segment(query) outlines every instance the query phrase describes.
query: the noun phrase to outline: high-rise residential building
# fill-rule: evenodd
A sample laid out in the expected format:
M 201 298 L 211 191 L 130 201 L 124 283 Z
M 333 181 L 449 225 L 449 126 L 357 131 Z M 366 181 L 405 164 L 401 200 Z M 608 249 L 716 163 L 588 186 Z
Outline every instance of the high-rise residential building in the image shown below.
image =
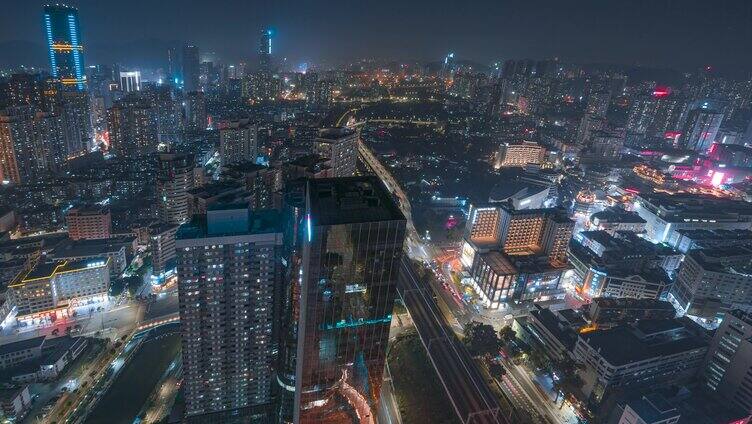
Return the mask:
M 334 88 L 334 84 L 333 81 L 325 79 L 318 80 L 315 73 L 311 73 L 312 77 L 306 78 L 314 80 L 306 84 L 305 92 L 306 94 L 306 107 L 309 109 L 324 109 L 329 107 L 332 102 L 332 92 Z M 308 81 L 304 80 L 304 84 Z
M 332 175 L 335 177 L 343 177 L 354 176 L 356 173 L 358 150 L 359 135 L 357 131 L 344 127 L 339 127 L 335 128 L 328 128 L 320 130 L 318 136 L 314 142 L 314 152 L 329 160 L 329 165 L 332 169 Z
M 158 154 L 157 161 L 157 173 L 156 188 L 160 219 L 163 223 L 172 224 L 181 224 L 187 222 L 189 218 L 188 212 L 189 206 L 188 191 L 193 188 L 194 168 L 194 158 L 193 154 L 167 152 Z
M 606 116 L 608 109 L 610 105 L 611 96 L 611 92 L 608 90 L 599 90 L 591 93 L 588 98 L 586 109 L 586 113 L 602 118 Z
M 732 310 L 725 314 L 721 324 L 710 343 L 704 365 L 702 374 L 705 387 L 712 393 L 725 402 L 731 402 L 734 408 L 746 415 L 752 414 L 752 393 L 749 388 L 752 384 L 752 314 L 739 310 Z
M 17 184 L 28 183 L 42 176 L 48 172 L 54 172 L 60 169 L 68 156 L 65 122 L 62 117 L 37 111 L 33 106 L 9 108 L 0 113 L 0 181 L 6 181 Z
M 68 229 L 69 238 L 73 240 L 85 240 L 110 238 L 112 230 L 111 213 L 108 207 L 78 207 L 69 210 L 66 216 L 66 222 Z
M 281 288 L 281 258 L 282 236 L 279 213 L 274 211 L 249 211 L 246 205 L 211 205 L 205 214 L 180 227 L 176 237 L 177 263 L 183 360 L 183 386 L 188 420 L 221 419 L 228 417 L 249 417 L 257 422 L 272 422 L 274 373 L 277 344 L 276 332 L 279 321 L 277 303 Z
M 672 93 L 670 88 L 657 86 L 652 92 L 638 96 L 631 105 L 626 128 L 629 132 L 640 134 L 663 137 L 666 132 L 675 131 L 680 131 L 687 118 L 688 102 L 684 97 Z
M 119 155 L 130 156 L 137 156 L 156 151 L 159 140 L 158 133 L 158 113 L 150 102 L 142 98 L 129 96 L 115 103 L 107 112 L 109 135 L 109 147 Z
M 173 146 L 178 145 L 182 139 L 183 127 L 183 108 L 182 103 L 177 100 L 175 91 L 171 86 L 163 85 L 151 89 L 148 94 L 151 102 L 156 112 L 158 147 L 159 151 L 167 151 Z
M 170 84 L 176 86 L 180 86 L 182 83 L 182 63 L 180 59 L 180 52 L 178 48 L 174 47 L 169 47 L 167 53 L 168 67 L 167 72 L 167 76 Z
M 51 108 L 50 112 L 63 117 L 67 128 L 67 148 L 68 156 L 76 156 L 81 154 L 93 146 L 94 139 L 90 98 L 87 92 L 83 91 L 67 91 L 63 90 L 58 92 L 57 98 Z
M 249 198 L 249 203 L 252 209 L 265 209 L 275 207 L 275 195 L 281 191 L 283 185 L 282 178 L 282 170 L 275 167 L 268 167 L 249 162 L 230 165 L 222 170 L 224 179 L 235 182 L 237 186 L 244 188 Z
M 78 10 L 72 7 L 60 4 L 50 4 L 44 6 L 43 19 L 43 24 L 50 63 L 51 75 L 65 86 L 70 86 L 83 91 L 86 83 L 83 49 L 79 25 Z
M 125 93 L 128 93 L 141 90 L 141 75 L 139 71 L 121 71 L 119 74 L 119 82 L 120 90 Z
M 240 120 L 227 122 L 219 125 L 220 149 L 219 147 L 220 163 L 222 167 L 237 163 L 248 162 L 255 162 L 258 152 L 257 140 L 258 136 L 258 127 L 248 119 L 242 119 Z
M 199 50 L 197 46 L 193 45 L 185 45 L 182 50 L 182 65 L 183 87 L 186 92 L 196 91 L 200 91 L 200 71 Z
M 176 234 L 179 226 L 172 224 L 156 224 L 148 227 L 149 237 L 149 246 L 152 256 L 152 265 L 153 269 L 152 273 L 154 277 L 159 278 L 164 275 L 167 271 L 175 266 L 176 251 L 175 246 Z
M 339 417 L 370 416 L 370 423 L 376 420 L 398 274 L 403 253 L 406 220 L 388 191 L 376 177 L 351 177 L 347 178 L 307 180 L 305 216 L 300 216 L 300 238 L 303 244 L 300 271 L 300 301 L 297 334 L 294 422 L 307 423 L 326 423 Z
M 198 91 L 186 93 L 185 117 L 186 115 L 186 128 L 193 131 L 204 131 L 207 127 L 207 122 L 206 101 L 203 92 Z
M 272 65 L 272 40 L 274 33 L 273 29 L 266 28 L 261 31 L 260 35 L 258 51 L 259 65 L 259 69 L 263 71 L 271 71 Z
M 695 151 L 699 153 L 705 153 L 710 147 L 715 140 L 719 129 L 725 115 L 711 108 L 708 102 L 704 102 L 690 112 L 685 126 L 680 139 L 680 144 L 686 149 Z
M 112 106 L 113 98 L 113 94 L 110 89 L 113 82 L 113 71 L 111 67 L 103 65 L 95 65 L 87 68 L 87 83 L 90 101 L 91 121 L 94 130 L 100 133 L 106 131 L 107 120 L 106 109 Z
M 12 74 L 3 87 L 5 88 L 0 93 L 0 108 L 11 106 L 34 106 L 41 110 L 44 110 L 43 101 L 43 93 L 48 84 L 40 74 L 19 73 Z

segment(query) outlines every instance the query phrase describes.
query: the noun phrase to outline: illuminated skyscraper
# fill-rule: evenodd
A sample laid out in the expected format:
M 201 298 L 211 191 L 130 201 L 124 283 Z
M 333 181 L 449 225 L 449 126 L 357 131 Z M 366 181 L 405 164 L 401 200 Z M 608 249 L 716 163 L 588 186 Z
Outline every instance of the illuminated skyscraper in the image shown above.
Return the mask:
M 182 81 L 182 68 L 180 60 L 178 48 L 174 47 L 170 47 L 168 50 L 168 77 L 170 81 L 170 84 L 174 84 L 175 86 L 179 86 Z
M 715 140 L 719 129 L 725 115 L 717 111 L 710 107 L 709 102 L 704 102 L 690 112 L 686 125 L 682 133 L 680 143 L 686 149 L 695 151 L 699 153 L 705 153 Z
M 304 424 L 339 422 L 376 422 L 377 408 L 379 400 L 398 274 L 403 251 L 406 221 L 390 194 L 375 176 L 307 180 L 306 206 L 301 227 L 303 244 L 300 271 L 300 308 L 297 333 L 294 422 Z
M 199 55 L 199 50 L 197 46 L 193 45 L 184 45 L 182 52 L 182 63 L 183 85 L 185 91 L 188 92 L 200 90 L 199 83 L 200 70 Z
M 44 10 L 43 21 L 50 62 L 51 73 L 54 78 L 59 80 L 66 86 L 73 86 L 79 90 L 85 89 L 86 80 L 84 66 L 83 47 L 80 34 L 78 12 L 76 8 L 58 4 L 53 5 L 45 5 Z
M 141 75 L 139 71 L 129 71 L 123 72 L 122 70 L 119 74 L 120 80 L 120 90 L 125 93 L 129 93 L 135 91 L 141 91 Z
M 259 56 L 259 64 L 260 70 L 265 71 L 270 71 L 272 63 L 271 64 L 272 48 L 272 40 L 274 33 L 273 29 L 268 28 L 261 30 L 261 36 L 259 42 L 259 48 L 258 52 Z
M 194 158 L 193 154 L 179 153 L 158 153 L 156 188 L 158 199 L 159 216 L 162 222 L 170 224 L 181 224 L 189 221 L 188 208 L 188 191 L 193 188 Z

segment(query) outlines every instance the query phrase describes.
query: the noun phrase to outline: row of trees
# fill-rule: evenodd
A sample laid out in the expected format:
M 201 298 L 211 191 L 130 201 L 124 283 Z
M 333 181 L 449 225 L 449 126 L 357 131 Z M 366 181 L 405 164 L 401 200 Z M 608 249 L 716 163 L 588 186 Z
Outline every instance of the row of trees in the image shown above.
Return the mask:
M 584 383 L 578 372 L 583 367 L 569 357 L 558 360 L 552 360 L 540 347 L 533 347 L 526 352 L 527 363 L 536 370 L 545 372 L 551 377 L 556 395 L 557 402 L 561 393 L 568 394 L 578 393 Z M 502 349 L 509 351 L 516 350 L 516 333 L 510 326 L 506 326 L 497 332 L 493 326 L 474 321 L 466 325 L 464 331 L 464 344 L 472 355 L 478 357 L 497 357 Z M 493 376 L 499 377 L 505 374 L 503 366 L 497 361 L 492 361 L 489 366 L 489 370 Z
M 473 321 L 465 326 L 463 341 L 469 352 L 476 357 L 495 358 L 499 356 L 502 349 L 507 347 L 516 337 L 515 331 L 509 326 L 505 326 L 497 333 L 493 326 Z M 493 377 L 499 378 L 506 374 L 506 371 L 499 361 L 489 361 L 489 371 Z

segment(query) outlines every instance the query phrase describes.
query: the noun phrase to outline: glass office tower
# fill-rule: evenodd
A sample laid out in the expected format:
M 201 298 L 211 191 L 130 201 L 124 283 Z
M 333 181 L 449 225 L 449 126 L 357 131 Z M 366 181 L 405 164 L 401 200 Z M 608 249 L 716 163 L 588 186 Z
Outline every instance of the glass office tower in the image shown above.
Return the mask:
M 51 75 L 65 86 L 74 87 L 79 90 L 84 90 L 86 81 L 84 66 L 83 46 L 81 40 L 78 13 L 78 9 L 61 4 L 45 5 L 43 16 L 43 23 L 50 62 Z
M 301 227 L 303 246 L 300 279 L 300 301 L 297 338 L 294 421 L 301 424 L 322 423 L 375 423 L 379 399 L 400 262 L 403 252 L 406 221 L 388 191 L 376 177 L 351 177 L 347 178 L 307 180 L 306 208 Z

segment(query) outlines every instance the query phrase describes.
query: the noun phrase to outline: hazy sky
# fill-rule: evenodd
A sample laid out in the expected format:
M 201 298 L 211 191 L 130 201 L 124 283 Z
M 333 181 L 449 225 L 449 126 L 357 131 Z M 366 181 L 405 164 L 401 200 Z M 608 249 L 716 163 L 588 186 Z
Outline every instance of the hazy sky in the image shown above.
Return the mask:
M 166 44 L 183 41 L 195 43 L 203 50 L 214 50 L 227 61 L 253 56 L 260 28 L 269 25 L 277 29 L 275 54 L 288 57 L 293 62 L 348 59 L 359 57 L 430 60 L 438 60 L 450 50 L 459 58 L 488 62 L 501 59 L 559 57 L 564 60 L 665 66 L 689 69 L 711 63 L 718 68 L 752 70 L 752 0 L 480 0 L 458 1 L 436 0 L 279 0 L 273 1 L 239 0 L 190 1 L 184 0 L 78 0 L 69 3 L 79 7 L 83 40 L 87 50 L 87 63 L 118 61 L 135 64 L 141 61 L 151 64 L 162 59 Z M 3 13 L 0 17 L 0 46 L 12 46 L 1 50 L 0 64 L 6 65 L 15 63 L 46 64 L 42 45 L 41 12 L 44 2 L 37 0 L 2 0 Z

